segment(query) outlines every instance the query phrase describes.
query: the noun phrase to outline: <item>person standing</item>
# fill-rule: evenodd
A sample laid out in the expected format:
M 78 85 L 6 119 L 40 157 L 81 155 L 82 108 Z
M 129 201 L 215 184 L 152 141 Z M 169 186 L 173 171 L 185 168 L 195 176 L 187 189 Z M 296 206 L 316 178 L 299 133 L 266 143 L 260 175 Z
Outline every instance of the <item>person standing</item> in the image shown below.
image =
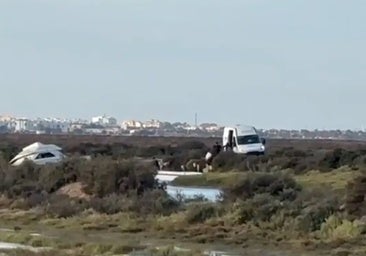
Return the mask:
M 212 153 L 214 157 L 220 153 L 222 149 L 222 146 L 217 142 L 216 142 L 213 147 L 213 151 Z

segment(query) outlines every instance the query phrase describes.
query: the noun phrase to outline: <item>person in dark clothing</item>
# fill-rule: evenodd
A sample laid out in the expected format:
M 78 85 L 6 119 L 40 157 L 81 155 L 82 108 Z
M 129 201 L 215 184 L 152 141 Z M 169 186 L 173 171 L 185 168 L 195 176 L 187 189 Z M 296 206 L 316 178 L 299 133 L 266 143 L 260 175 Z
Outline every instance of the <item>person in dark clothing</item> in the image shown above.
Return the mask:
M 156 170 L 160 170 L 161 168 L 158 160 L 154 157 L 153 156 L 154 164 L 155 168 L 156 166 Z
M 220 153 L 222 148 L 220 144 L 219 144 L 217 141 L 213 147 L 213 153 L 212 151 L 213 156 L 215 156 Z
M 212 149 L 207 152 L 205 157 L 206 165 L 209 169 L 213 169 L 212 168 L 213 159 L 220 153 L 222 148 L 220 144 L 217 142 L 213 145 Z

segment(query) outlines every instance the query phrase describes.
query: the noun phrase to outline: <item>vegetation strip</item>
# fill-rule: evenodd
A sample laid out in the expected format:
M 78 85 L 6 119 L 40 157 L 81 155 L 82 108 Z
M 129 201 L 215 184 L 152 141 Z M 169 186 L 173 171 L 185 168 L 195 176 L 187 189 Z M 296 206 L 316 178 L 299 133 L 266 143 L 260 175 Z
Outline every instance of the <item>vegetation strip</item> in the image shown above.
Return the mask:
M 285 252 L 291 251 L 295 255 L 330 255 L 362 255 L 366 253 L 365 237 L 366 229 L 365 211 L 366 177 L 364 173 L 366 165 L 366 151 L 358 147 L 345 149 L 331 148 L 323 149 L 321 143 L 311 148 L 302 149 L 283 146 L 271 149 L 270 142 L 268 155 L 257 157 L 223 153 L 213 160 L 213 172 L 193 177 L 180 177 L 173 181 L 175 185 L 217 187 L 223 190 L 223 201 L 215 204 L 198 197 L 187 201 L 182 198 L 174 199 L 168 196 L 164 186 L 158 184 L 154 178 L 156 174 L 151 157 L 160 157 L 169 163 L 171 169 L 176 170 L 182 163 L 203 155 L 207 148 L 204 143 L 187 141 L 173 146 L 159 145 L 145 147 L 133 145 L 122 147 L 79 144 L 73 151 L 83 154 L 87 149 L 94 152 L 90 161 L 74 157 L 56 165 L 35 166 L 29 162 L 17 167 L 9 166 L 8 161 L 15 152 L 4 151 L 0 166 L 0 191 L 2 195 L 0 202 L 0 226 L 14 231 L 0 230 L 0 241 L 18 243 L 35 247 L 52 247 L 51 255 L 101 255 L 122 254 L 138 250 L 151 251 L 152 255 L 201 255 L 207 246 L 227 246 L 245 252 L 257 246 Z M 162 253 L 142 243 L 152 237 L 172 245 Z M 192 245 L 192 252 L 178 252 L 173 248 L 178 242 Z M 20 250 L 15 255 L 27 255 Z M 31 233 L 39 233 L 44 236 L 35 236 Z M 103 150 L 96 149 L 103 146 Z

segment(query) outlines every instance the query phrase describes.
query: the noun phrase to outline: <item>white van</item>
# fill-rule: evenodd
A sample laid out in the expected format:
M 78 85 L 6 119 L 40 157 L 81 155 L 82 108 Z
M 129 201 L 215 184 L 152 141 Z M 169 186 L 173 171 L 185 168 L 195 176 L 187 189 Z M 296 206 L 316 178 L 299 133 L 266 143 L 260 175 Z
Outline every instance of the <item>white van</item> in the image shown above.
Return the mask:
M 248 154 L 263 155 L 265 152 L 265 138 L 260 138 L 254 126 L 238 125 L 230 127 L 225 127 L 223 135 L 223 142 L 224 150 L 233 150 L 233 152 L 241 154 Z

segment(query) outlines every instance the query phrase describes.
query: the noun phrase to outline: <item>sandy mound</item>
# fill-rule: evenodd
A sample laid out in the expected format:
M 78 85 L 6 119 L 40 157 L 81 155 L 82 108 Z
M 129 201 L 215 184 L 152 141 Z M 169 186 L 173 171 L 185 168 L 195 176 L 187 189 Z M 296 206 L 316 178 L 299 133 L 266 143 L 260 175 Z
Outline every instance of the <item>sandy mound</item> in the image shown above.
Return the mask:
M 83 190 L 84 187 L 82 183 L 80 182 L 75 182 L 77 183 L 72 183 L 64 186 L 57 191 L 57 195 L 58 194 L 66 195 L 72 198 L 87 199 L 91 198 L 90 197 L 90 196 L 86 194 Z

